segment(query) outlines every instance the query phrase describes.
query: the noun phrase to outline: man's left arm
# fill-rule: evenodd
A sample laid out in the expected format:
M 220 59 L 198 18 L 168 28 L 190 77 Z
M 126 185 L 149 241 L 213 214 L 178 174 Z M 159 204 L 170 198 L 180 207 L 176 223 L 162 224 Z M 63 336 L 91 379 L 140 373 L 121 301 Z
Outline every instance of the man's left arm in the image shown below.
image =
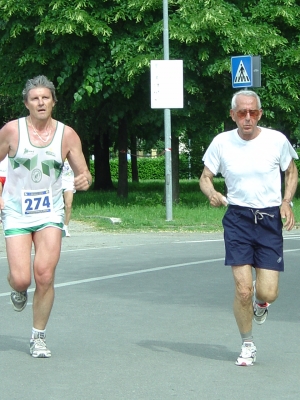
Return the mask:
M 294 214 L 292 208 L 292 200 L 296 191 L 298 182 L 298 171 L 296 166 L 294 160 L 291 160 L 289 166 L 285 172 L 285 187 L 283 199 L 281 207 L 281 217 L 286 220 L 284 226 L 287 230 L 291 230 L 295 225 L 295 221 Z

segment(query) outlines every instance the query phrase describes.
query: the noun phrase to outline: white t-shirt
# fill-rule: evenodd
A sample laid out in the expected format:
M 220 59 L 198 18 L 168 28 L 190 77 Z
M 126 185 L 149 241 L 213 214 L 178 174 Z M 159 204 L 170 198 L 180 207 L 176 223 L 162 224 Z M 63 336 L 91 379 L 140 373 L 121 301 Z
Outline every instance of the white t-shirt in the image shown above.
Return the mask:
M 228 204 L 254 208 L 263 208 L 281 205 L 282 200 L 281 193 L 281 181 L 280 170 L 285 171 L 288 167 L 292 158 L 297 159 L 297 154 L 285 136 L 280 132 L 270 129 L 260 127 L 261 132 L 255 139 L 247 141 L 243 140 L 238 134 L 237 129 L 230 131 L 221 133 L 215 137 L 204 155 L 203 160 L 206 167 L 215 175 L 221 173 L 224 178 L 228 191 L 227 196 Z

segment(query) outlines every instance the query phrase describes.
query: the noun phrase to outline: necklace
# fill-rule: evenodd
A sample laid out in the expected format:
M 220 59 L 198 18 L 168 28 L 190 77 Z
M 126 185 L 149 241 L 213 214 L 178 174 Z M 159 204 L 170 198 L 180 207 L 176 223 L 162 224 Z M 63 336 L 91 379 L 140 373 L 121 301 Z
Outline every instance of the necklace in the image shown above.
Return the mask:
M 51 129 L 44 132 L 48 133 L 46 135 L 46 139 L 42 138 L 37 131 L 34 126 L 32 122 L 31 116 L 29 116 L 28 119 L 30 119 L 30 123 L 33 129 L 35 135 L 38 136 L 38 137 L 42 142 L 47 143 L 49 139 L 49 134 L 50 136 Z

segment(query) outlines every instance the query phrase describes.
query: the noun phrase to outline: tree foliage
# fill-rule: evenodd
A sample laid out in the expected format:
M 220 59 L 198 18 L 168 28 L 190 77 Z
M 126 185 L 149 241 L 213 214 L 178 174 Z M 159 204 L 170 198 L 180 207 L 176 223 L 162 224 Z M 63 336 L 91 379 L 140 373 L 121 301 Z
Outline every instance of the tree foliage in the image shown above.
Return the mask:
M 151 59 L 163 59 L 163 40 L 162 0 L 8 0 L 0 0 L 0 93 L 1 97 L 0 112 L 3 121 L 24 113 L 20 94 L 26 79 L 42 73 L 52 79 L 57 87 L 59 101 L 57 115 L 77 129 L 88 150 L 101 131 L 109 132 L 112 145 L 116 140 L 120 122 L 125 118 L 128 132 L 147 142 L 154 143 L 163 136 L 163 116 L 161 110 L 150 110 L 150 75 L 149 68 Z M 170 58 L 184 60 L 185 109 L 172 111 L 172 130 L 177 134 L 201 143 L 204 147 L 216 133 L 230 122 L 228 114 L 232 95 L 230 63 L 231 55 L 262 55 L 262 88 L 256 90 L 262 98 L 264 113 L 263 124 L 284 130 L 296 143 L 300 138 L 300 128 L 297 116 L 300 81 L 299 65 L 300 9 L 299 0 L 169 0 L 169 18 Z

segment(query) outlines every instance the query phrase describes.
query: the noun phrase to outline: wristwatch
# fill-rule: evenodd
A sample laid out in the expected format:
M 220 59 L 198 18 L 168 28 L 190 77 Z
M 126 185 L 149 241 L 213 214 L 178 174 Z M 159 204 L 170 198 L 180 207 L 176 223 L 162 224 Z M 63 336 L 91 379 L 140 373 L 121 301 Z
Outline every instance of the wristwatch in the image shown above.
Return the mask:
M 293 202 L 287 199 L 283 199 L 283 201 L 288 203 L 290 206 L 291 207 L 293 207 Z

